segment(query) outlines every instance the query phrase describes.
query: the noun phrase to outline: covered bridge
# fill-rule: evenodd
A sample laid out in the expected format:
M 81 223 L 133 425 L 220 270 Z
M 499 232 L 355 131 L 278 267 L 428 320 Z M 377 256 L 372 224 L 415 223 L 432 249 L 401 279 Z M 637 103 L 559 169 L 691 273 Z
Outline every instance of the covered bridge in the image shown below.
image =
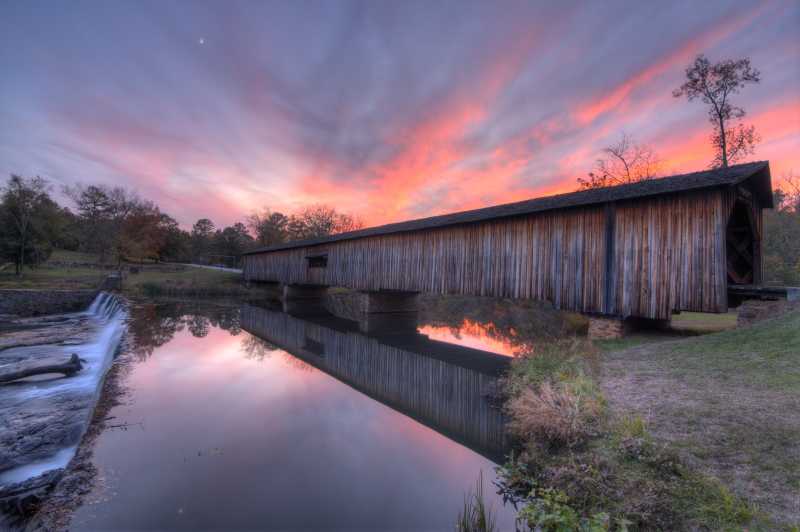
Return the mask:
M 620 319 L 631 317 L 666 320 L 676 311 L 727 312 L 729 286 L 759 284 L 761 277 L 762 209 L 773 207 L 769 162 L 754 162 L 726 168 L 672 176 L 626 185 L 594 189 L 374 227 L 313 240 L 291 242 L 252 251 L 244 256 L 244 279 L 280 283 L 290 287 L 339 286 L 371 292 L 396 291 L 538 299 L 552 302 L 555 308 Z

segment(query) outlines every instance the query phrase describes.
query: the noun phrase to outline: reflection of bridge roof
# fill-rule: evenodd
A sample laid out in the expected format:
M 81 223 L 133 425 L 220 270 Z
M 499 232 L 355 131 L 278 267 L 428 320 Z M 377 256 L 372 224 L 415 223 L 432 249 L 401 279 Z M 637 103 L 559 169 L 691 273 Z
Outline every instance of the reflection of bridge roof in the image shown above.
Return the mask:
M 357 322 L 325 314 L 306 315 L 289 313 L 295 318 L 341 332 L 349 332 L 373 339 L 379 343 L 424 356 L 490 376 L 498 376 L 508 369 L 512 358 L 491 352 L 431 339 L 423 334 L 411 332 L 406 333 L 379 335 L 360 332 Z
M 761 175 L 755 191 L 764 207 L 773 207 L 768 162 L 761 161 L 705 171 L 676 175 L 629 184 L 585 190 L 478 209 L 383 225 L 321 238 L 290 242 L 254 250 L 244 254 L 251 254 L 303 247 L 354 239 L 435 228 L 529 214 L 545 211 L 647 197 L 738 184 L 756 175 Z

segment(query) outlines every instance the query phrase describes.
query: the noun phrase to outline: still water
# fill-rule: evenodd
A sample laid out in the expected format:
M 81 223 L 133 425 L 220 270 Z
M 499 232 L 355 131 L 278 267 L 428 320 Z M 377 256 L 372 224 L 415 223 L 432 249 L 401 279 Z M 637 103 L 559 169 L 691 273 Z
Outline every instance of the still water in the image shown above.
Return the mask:
M 379 336 L 360 333 L 358 323 L 324 315 L 289 315 L 279 310 L 254 306 L 228 307 L 172 303 L 142 305 L 132 310 L 130 326 L 134 357 L 124 381 L 126 391 L 121 403 L 112 409 L 110 427 L 97 439 L 93 461 L 99 472 L 94 490 L 72 519 L 72 530 L 180 529 L 452 530 L 466 492 L 474 488 L 479 472 L 483 471 L 485 492 L 496 512 L 500 531 L 513 529 L 513 513 L 493 492 L 495 462 L 501 460 L 506 444 L 501 411 L 491 405 L 485 394 L 510 358 L 452 342 L 445 342 L 446 331 L 437 329 L 435 339 L 414 330 Z

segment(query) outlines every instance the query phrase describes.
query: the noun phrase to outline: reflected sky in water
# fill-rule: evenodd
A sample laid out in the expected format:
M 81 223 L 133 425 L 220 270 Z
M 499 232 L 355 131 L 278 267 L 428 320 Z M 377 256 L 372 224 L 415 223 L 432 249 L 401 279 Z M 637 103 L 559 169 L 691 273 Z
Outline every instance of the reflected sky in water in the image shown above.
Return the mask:
M 76 530 L 107 529 L 161 529 L 236 528 L 451 530 L 466 491 L 475 484 L 479 470 L 484 472 L 487 493 L 500 513 L 501 530 L 512 527 L 513 513 L 492 493 L 493 461 L 357 390 L 359 384 L 345 383 L 269 341 L 247 333 L 232 319 L 208 318 L 201 309 L 162 312 L 151 308 L 133 319 L 160 320 L 170 329 L 166 335 L 151 323 L 134 325 L 133 330 L 147 331 L 159 345 L 147 345 L 126 380 L 129 392 L 124 403 L 112 409 L 113 425 L 132 424 L 127 430 L 109 429 L 97 441 L 94 458 L 100 477 L 89 503 L 80 508 L 72 522 Z M 315 328 L 352 339 L 356 333 Z M 326 361 L 331 362 L 335 355 L 327 345 Z M 298 327 L 303 320 L 291 320 Z
M 432 339 L 512 357 L 518 355 L 524 351 L 525 347 L 513 342 L 517 336 L 516 330 L 511 327 L 507 333 L 501 332 L 492 322 L 482 323 L 465 318 L 457 327 L 430 325 L 419 326 L 418 331 Z

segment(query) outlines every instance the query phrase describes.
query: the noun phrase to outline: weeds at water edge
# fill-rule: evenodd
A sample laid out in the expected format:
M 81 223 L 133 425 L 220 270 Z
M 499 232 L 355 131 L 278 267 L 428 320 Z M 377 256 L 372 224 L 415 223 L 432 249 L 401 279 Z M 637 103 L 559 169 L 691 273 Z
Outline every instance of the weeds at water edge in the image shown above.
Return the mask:
M 459 513 L 458 519 L 456 525 L 456 532 L 494 532 L 496 529 L 496 522 L 492 507 L 486 505 L 483 490 L 483 474 L 481 470 L 478 478 L 475 491 L 465 495 L 463 508 Z

